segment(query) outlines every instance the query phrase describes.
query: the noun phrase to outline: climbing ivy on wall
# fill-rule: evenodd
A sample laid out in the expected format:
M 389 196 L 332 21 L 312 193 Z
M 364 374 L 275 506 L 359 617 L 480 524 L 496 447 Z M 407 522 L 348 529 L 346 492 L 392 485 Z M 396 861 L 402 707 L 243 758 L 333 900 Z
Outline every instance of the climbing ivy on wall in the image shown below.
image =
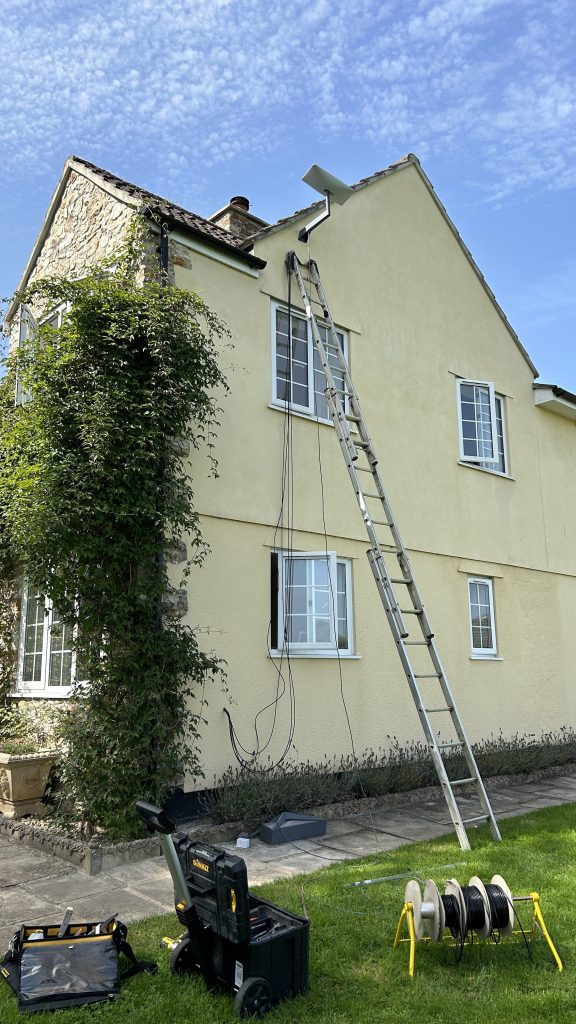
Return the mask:
M 122 260 L 117 270 L 74 281 L 55 279 L 40 281 L 20 297 L 39 321 L 56 307 L 66 307 L 61 326 L 40 325 L 24 350 L 8 359 L 8 371 L 0 385 L 0 557 L 1 584 L 8 593 L 15 563 L 30 586 L 48 596 L 74 631 L 78 667 L 75 697 L 63 717 L 62 733 L 69 750 L 64 770 L 68 791 L 76 798 L 86 821 L 122 838 L 139 833 L 133 806 L 139 795 L 157 802 L 183 770 L 201 775 L 197 746 L 201 690 L 220 667 L 215 657 L 200 651 L 195 634 L 174 613 L 164 551 L 174 540 L 187 540 L 189 564 L 202 562 L 206 552 L 193 499 L 192 483 L 182 449 L 206 447 L 211 464 L 219 395 L 227 388 L 218 364 L 218 348 L 229 336 L 224 324 L 193 293 L 146 281 L 137 286 Z M 14 405 L 15 373 L 28 401 Z

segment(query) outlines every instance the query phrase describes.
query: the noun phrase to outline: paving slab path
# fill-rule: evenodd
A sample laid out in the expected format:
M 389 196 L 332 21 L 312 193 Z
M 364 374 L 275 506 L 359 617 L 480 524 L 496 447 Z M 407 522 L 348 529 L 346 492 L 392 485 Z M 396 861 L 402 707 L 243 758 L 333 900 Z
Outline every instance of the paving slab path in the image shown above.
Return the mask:
M 174 901 L 171 877 L 162 856 L 116 868 L 105 874 L 90 876 L 65 861 L 23 846 L 16 840 L 0 839 L 0 952 L 5 949 L 12 934 L 23 923 L 32 924 L 57 923 L 69 904 L 74 908 L 73 921 L 100 920 L 116 912 L 121 920 L 128 922 L 173 911 Z M 328 820 L 326 836 L 271 847 L 254 838 L 249 849 L 238 850 L 234 843 L 221 843 L 217 845 L 242 856 L 247 863 L 249 885 L 310 872 L 330 863 L 387 851 L 422 840 L 432 839 L 453 830 L 443 799 L 425 797 L 419 801 L 383 810 L 353 814 L 344 819 Z M 565 774 L 546 778 L 539 781 L 487 784 L 492 804 L 498 818 L 514 817 L 544 807 L 576 802 L 576 775 Z

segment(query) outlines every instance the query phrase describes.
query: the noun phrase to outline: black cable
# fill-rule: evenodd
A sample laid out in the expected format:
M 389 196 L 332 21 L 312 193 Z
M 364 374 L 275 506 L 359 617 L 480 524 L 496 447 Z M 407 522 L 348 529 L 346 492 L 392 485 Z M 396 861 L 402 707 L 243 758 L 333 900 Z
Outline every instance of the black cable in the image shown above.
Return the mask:
M 466 928 L 468 932 L 477 932 L 483 929 L 486 923 L 486 909 L 483 897 L 479 889 L 474 886 L 465 886 L 462 889 L 466 911 Z M 489 921 L 490 926 L 492 921 Z
M 288 588 L 288 608 L 284 607 L 284 628 L 279 663 L 275 661 L 271 648 L 271 635 L 272 623 L 270 619 L 267 634 L 267 649 L 277 671 L 276 691 L 275 698 L 257 712 L 254 719 L 256 746 L 252 752 L 241 745 L 228 710 L 223 709 L 227 716 L 231 743 L 234 754 L 241 766 L 254 773 L 265 774 L 280 766 L 285 759 L 292 745 L 296 726 L 296 707 L 295 694 L 286 624 L 290 617 L 291 588 Z M 290 565 L 293 551 L 294 490 L 293 483 L 293 436 L 291 398 L 293 376 L 291 270 L 288 266 L 288 376 L 284 400 L 284 423 L 281 478 L 281 500 L 279 514 L 274 528 L 273 548 L 277 548 L 277 538 L 280 531 L 280 550 L 287 553 L 287 560 Z M 272 740 L 276 726 L 278 707 L 287 690 L 289 694 L 290 720 L 287 741 L 281 754 L 275 762 L 263 768 L 256 768 L 254 761 L 265 752 Z M 257 719 L 271 707 L 275 708 L 268 738 L 265 743 L 261 745 Z M 282 669 L 284 659 L 287 663 L 287 682 Z M 285 517 L 286 523 L 287 545 L 284 544 Z M 241 751 L 248 756 L 243 758 Z
M 443 894 L 441 900 L 444 908 L 445 918 L 445 925 L 450 931 L 454 938 L 459 938 L 461 934 L 460 907 L 457 898 L 450 894 Z

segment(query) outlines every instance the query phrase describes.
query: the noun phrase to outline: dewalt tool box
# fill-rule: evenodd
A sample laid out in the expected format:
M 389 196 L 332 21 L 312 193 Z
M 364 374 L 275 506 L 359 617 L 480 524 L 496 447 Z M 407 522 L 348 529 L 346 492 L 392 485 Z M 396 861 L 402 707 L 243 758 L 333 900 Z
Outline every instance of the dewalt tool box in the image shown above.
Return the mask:
M 172 834 L 174 827 L 159 807 L 138 801 L 137 809 L 150 828 L 158 832 L 174 883 L 177 917 L 187 932 L 173 946 L 171 968 L 175 974 L 201 973 L 209 990 L 219 988 L 235 993 L 235 1008 L 240 1017 L 254 1016 L 261 1017 L 276 1003 L 303 993 L 308 990 L 308 955 L 309 921 L 249 892 L 245 861 L 221 849 L 197 842 L 182 833 Z

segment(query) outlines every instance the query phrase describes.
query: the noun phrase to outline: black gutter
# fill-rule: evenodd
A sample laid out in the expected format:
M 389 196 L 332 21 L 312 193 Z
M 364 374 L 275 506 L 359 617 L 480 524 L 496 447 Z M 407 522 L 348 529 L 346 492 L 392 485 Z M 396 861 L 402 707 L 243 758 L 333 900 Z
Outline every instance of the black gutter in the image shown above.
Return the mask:
M 245 261 L 252 269 L 265 269 L 267 262 L 253 255 L 245 250 L 240 249 L 233 245 L 206 233 L 192 227 L 181 220 L 164 214 L 149 207 L 150 212 L 157 215 L 161 223 L 167 224 L 170 223 L 179 230 L 196 238 L 220 251 L 237 258 L 241 261 Z

